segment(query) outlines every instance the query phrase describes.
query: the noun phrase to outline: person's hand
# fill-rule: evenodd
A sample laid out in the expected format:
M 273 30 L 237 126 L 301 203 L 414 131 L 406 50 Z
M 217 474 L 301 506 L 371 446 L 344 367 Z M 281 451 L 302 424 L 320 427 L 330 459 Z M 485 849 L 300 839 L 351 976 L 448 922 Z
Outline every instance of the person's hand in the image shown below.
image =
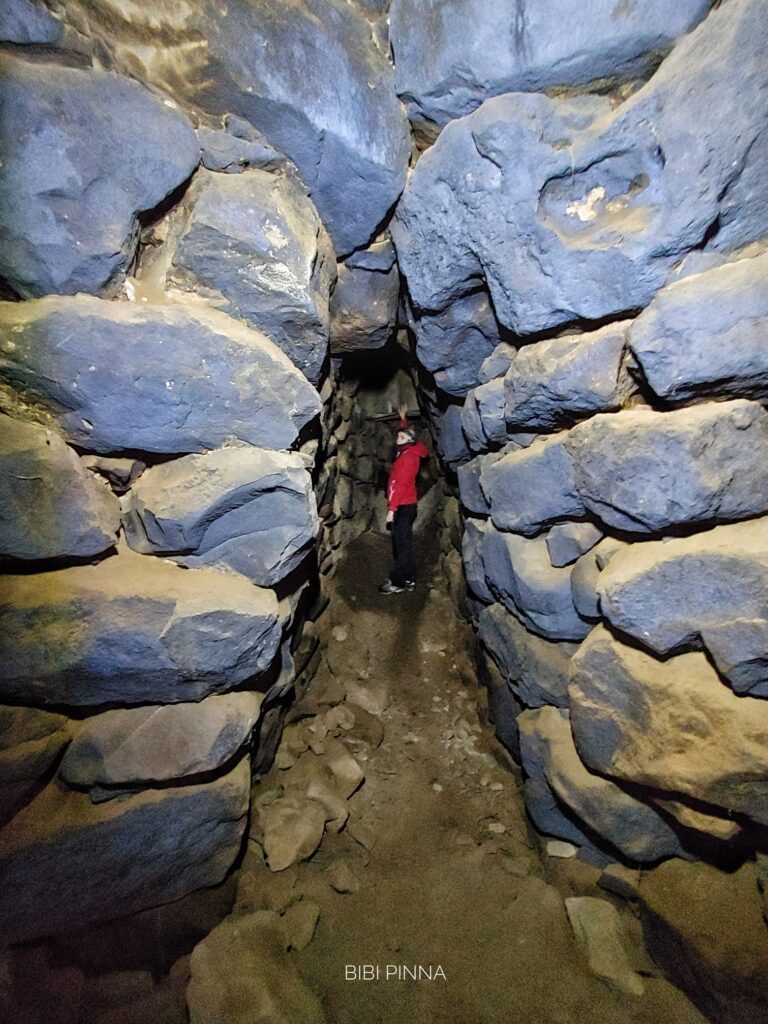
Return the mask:
M 390 509 L 387 513 L 386 518 L 386 523 L 388 524 L 392 524 L 394 520 L 395 513 L 391 510 Z

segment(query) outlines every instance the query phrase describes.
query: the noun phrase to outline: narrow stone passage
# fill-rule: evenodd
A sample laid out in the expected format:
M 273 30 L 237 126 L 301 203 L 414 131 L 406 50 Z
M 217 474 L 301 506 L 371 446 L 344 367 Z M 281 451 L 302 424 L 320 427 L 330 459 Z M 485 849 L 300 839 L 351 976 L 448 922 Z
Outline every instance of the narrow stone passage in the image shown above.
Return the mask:
M 617 975 L 610 986 L 591 973 L 567 918 L 563 896 L 586 893 L 610 901 L 610 895 L 595 886 L 601 871 L 581 862 L 540 858 L 539 843 L 528 823 L 512 763 L 487 727 L 472 658 L 473 635 L 448 598 L 439 562 L 440 523 L 431 517 L 419 524 L 422 576 L 414 593 L 381 598 L 374 585 L 387 574 L 389 552 L 388 536 L 369 531 L 350 544 L 330 585 L 330 604 L 323 616 L 323 658 L 310 690 L 294 711 L 274 767 L 253 792 L 255 808 L 275 806 L 296 788 L 293 775 L 301 761 L 300 787 L 307 788 L 308 762 L 317 771 L 330 746 L 343 742 L 366 776 L 348 803 L 349 819 L 343 831 L 328 829 L 315 855 L 274 874 L 259 860 L 264 831 L 256 824 L 249 841 L 249 855 L 241 871 L 235 914 L 261 899 L 283 913 L 282 922 L 303 921 L 305 942 L 320 911 L 313 940 L 291 955 L 309 988 L 319 997 L 327 1020 L 340 1024 L 399 1024 L 403 1021 L 550 1024 L 572 1022 L 694 1022 L 703 1019 L 681 993 L 659 977 L 644 952 L 638 923 L 621 903 L 627 976 L 633 975 L 644 992 L 640 997 L 616 989 L 627 981 Z M 605 935 L 605 949 L 610 960 L 610 936 Z

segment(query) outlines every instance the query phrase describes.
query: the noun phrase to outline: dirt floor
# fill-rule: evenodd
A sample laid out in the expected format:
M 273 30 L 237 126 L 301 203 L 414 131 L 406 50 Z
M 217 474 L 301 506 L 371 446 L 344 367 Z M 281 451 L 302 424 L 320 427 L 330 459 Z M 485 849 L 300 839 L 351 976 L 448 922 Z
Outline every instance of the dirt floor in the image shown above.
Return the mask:
M 343 690 L 348 706 L 367 708 L 343 739 L 365 772 L 365 781 L 349 801 L 350 819 L 344 831 L 327 835 L 312 859 L 272 876 L 296 898 L 314 901 L 321 912 L 312 942 L 291 955 L 312 991 L 320 996 L 329 1024 L 454 1024 L 617 1024 L 703 1021 L 690 1002 L 658 974 L 644 952 L 639 925 L 629 909 L 617 899 L 628 932 L 631 957 L 643 978 L 644 995 L 631 997 L 593 975 L 569 925 L 562 897 L 577 893 L 612 898 L 595 884 L 601 871 L 580 861 L 549 858 L 527 821 L 514 768 L 484 720 L 483 699 L 474 675 L 472 630 L 454 611 L 438 564 L 436 526 L 421 545 L 422 576 L 414 592 L 381 597 L 376 588 L 388 572 L 389 540 L 385 534 L 367 533 L 349 546 L 332 582 L 331 604 L 321 619 L 324 641 L 323 658 L 308 701 L 338 703 Z M 276 767 L 257 787 L 257 799 L 284 783 L 291 759 L 284 749 Z M 311 727 L 309 718 L 289 728 L 283 745 L 290 744 L 291 729 Z

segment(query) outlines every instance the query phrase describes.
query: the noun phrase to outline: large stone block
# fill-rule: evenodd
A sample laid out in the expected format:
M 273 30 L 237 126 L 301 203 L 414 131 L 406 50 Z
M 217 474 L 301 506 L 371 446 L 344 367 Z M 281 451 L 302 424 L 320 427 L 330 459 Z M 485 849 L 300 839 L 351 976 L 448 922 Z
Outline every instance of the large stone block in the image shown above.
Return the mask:
M 114 546 L 119 526 L 119 503 L 106 483 L 89 472 L 54 429 L 0 415 L 0 555 L 17 559 L 30 560 L 68 557 L 86 557 L 101 553 Z
M 574 744 L 567 712 L 552 706 L 524 712 L 518 720 L 523 768 L 531 778 L 543 777 L 555 795 L 585 827 L 632 862 L 651 862 L 681 852 L 676 835 L 653 808 L 630 795 L 615 782 L 589 771 L 581 760 Z
M 370 23 L 355 7 L 340 0 L 229 0 L 224 17 L 219 4 L 209 0 L 180 8 L 176 0 L 159 0 L 150 7 L 135 5 L 128 11 L 111 0 L 72 0 L 66 4 L 66 17 L 94 40 L 96 50 L 107 51 L 120 67 L 170 93 L 190 108 L 218 118 L 229 113 L 248 121 L 295 162 L 329 231 L 339 256 L 363 246 L 374 236 L 403 188 L 410 151 L 410 137 L 407 116 L 395 93 L 393 66 L 373 42 Z
M 488 603 L 494 602 L 494 597 L 487 584 L 484 556 L 485 544 L 491 525 L 482 520 L 468 519 L 465 524 L 462 539 L 462 554 L 465 577 L 468 587 L 475 596 Z
M 171 100 L 164 101 L 133 80 L 101 71 L 23 60 L 5 53 L 0 64 L 0 92 L 6 112 L 0 132 L 0 147 L 5 155 L 0 170 L 0 275 L 24 299 L 51 293 L 99 292 L 127 264 L 137 246 L 136 215 L 154 207 L 190 175 L 199 161 L 199 146 L 192 125 Z
M 613 638 L 601 625 L 593 631 L 572 660 L 570 693 L 572 729 L 580 756 L 591 769 L 614 778 L 668 792 L 732 812 L 740 812 L 765 825 L 768 820 L 768 703 L 757 698 L 737 696 L 723 684 L 703 653 L 689 653 L 661 661 Z
M 0 13 L 0 41 L 21 44 L 55 44 L 60 41 L 62 33 L 62 23 L 46 9 L 38 6 L 31 0 L 6 0 Z
M 573 644 L 552 642 L 532 634 L 521 625 L 517 618 L 500 605 L 496 603 L 482 610 L 478 618 L 478 637 L 521 701 L 528 707 L 551 705 L 568 708 L 568 675 L 570 659 L 578 648 Z
M 398 270 L 394 266 L 385 272 L 363 268 L 352 268 L 342 263 L 338 270 L 338 281 L 331 300 L 331 350 L 334 355 L 383 347 L 391 337 L 396 325 L 400 290 L 400 279 Z
M 32 796 L 70 741 L 77 728 L 76 724 L 62 715 L 49 713 L 35 708 L 3 706 L 0 710 L 0 826 L 11 819 Z
M 594 332 L 552 339 L 520 347 L 505 377 L 505 417 L 509 428 L 553 430 L 598 412 L 614 411 L 620 407 L 635 387 L 624 365 L 627 322 L 607 326 Z
M 597 583 L 603 616 L 616 628 L 660 656 L 702 646 L 736 692 L 768 697 L 768 519 L 724 526 L 694 536 L 633 546 L 615 555 Z
M 467 115 L 488 97 L 510 92 L 542 92 L 556 86 L 582 86 L 597 79 L 626 80 L 648 72 L 678 36 L 690 30 L 708 13 L 711 0 L 685 0 L 671 8 L 661 0 L 653 0 L 641 9 L 616 6 L 613 0 L 599 0 L 580 10 L 564 0 L 392 0 L 390 37 L 395 57 L 397 90 L 407 104 L 411 118 L 444 125 L 447 121 Z
M 283 353 L 264 336 L 220 312 L 195 308 L 194 312 L 179 305 L 143 305 L 79 297 L 52 297 L 29 303 L 0 303 L 0 380 L 18 393 L 20 401 L 53 416 L 68 439 L 86 450 L 107 453 L 126 451 L 177 452 L 204 451 L 234 440 L 270 448 L 290 448 L 300 429 L 318 414 L 322 403 L 316 391 Z
M 319 530 L 312 481 L 299 454 L 245 447 L 219 449 L 202 455 L 189 455 L 147 469 L 123 500 L 126 535 L 130 546 L 143 553 L 174 555 L 177 562 L 189 566 L 229 566 L 263 587 L 273 585 L 299 564 Z
M 729 251 L 768 234 L 768 196 L 760 184 L 768 170 L 764 111 L 768 102 L 768 67 L 763 59 L 768 33 L 761 0 L 736 0 L 720 7 L 677 45 L 649 82 L 617 108 L 595 95 L 555 101 L 543 95 L 515 93 L 489 99 L 471 115 L 449 124 L 414 168 L 391 230 L 414 305 L 432 311 L 444 308 L 485 278 L 499 322 L 520 335 L 549 331 L 561 324 L 620 317 L 649 303 L 683 254 L 705 245 Z
M 438 447 L 441 459 L 451 468 L 460 472 L 470 455 L 462 429 L 461 422 L 462 407 L 457 405 L 451 405 L 445 411 L 440 419 Z
M 611 527 L 636 532 L 664 532 L 667 528 L 688 523 L 737 520 L 757 516 L 768 510 L 768 461 L 754 457 L 768 446 L 768 413 L 757 403 L 739 399 L 733 402 L 708 404 L 662 413 L 641 409 L 625 410 L 614 415 L 599 415 L 575 427 L 567 434 L 566 447 L 573 459 L 576 484 L 584 506 Z
M 768 331 L 768 253 L 726 264 L 673 283 L 662 289 L 647 309 L 632 323 L 628 335 L 631 348 L 651 389 L 662 399 L 672 402 L 684 402 L 703 397 L 737 396 L 764 399 L 768 396 L 768 351 L 764 342 Z
M 580 641 L 588 632 L 590 627 L 577 613 L 571 593 L 569 568 L 556 568 L 551 565 L 545 538 L 530 539 L 514 534 L 502 533 L 489 526 L 481 547 L 485 577 L 491 593 L 531 631 L 548 639 L 564 641 Z
M 542 438 L 523 450 L 506 454 L 501 458 L 483 466 L 480 476 L 480 485 L 489 504 L 494 525 L 499 529 L 531 536 L 541 531 L 543 527 L 558 520 L 582 517 L 585 510 L 576 483 L 573 466 L 567 443 L 567 435 L 558 435 L 552 438 Z
M 546 540 L 552 566 L 560 567 L 572 564 L 578 560 L 580 556 L 593 548 L 603 538 L 603 532 L 590 522 L 569 522 L 553 526 L 547 533 Z
M 505 387 L 503 379 L 499 378 L 478 386 L 472 390 L 471 394 L 475 402 L 480 423 L 486 442 L 486 447 L 495 447 L 504 444 L 507 439 L 507 429 L 505 421 Z
M 233 757 L 249 739 L 258 720 L 263 694 L 245 691 L 211 696 L 199 702 L 111 710 L 86 718 L 66 751 L 58 773 L 68 784 L 80 787 L 107 786 L 131 787 L 184 778 L 218 769 Z
M 5 942 L 14 943 L 78 929 L 176 900 L 200 888 L 214 885 L 222 880 L 237 855 L 246 821 L 250 787 L 249 761 L 245 758 L 228 774 L 215 781 L 187 787 L 152 789 L 135 796 L 93 804 L 87 795 L 66 790 L 53 782 L 0 833 L 0 882 L 4 891 L 15 896 L 0 903 L 0 931 Z
M 480 369 L 486 358 L 492 354 L 500 340 L 498 323 L 486 291 L 475 291 L 451 304 L 442 312 L 412 318 L 410 322 L 416 338 L 416 354 L 422 365 L 434 375 L 436 384 L 448 394 L 461 398 L 478 383 Z
M 291 176 L 254 169 L 236 175 L 199 172 L 174 220 L 168 247 L 161 247 L 157 260 L 170 263 L 166 278 L 168 287 L 206 296 L 218 307 L 267 335 L 312 382 L 318 381 L 327 356 L 329 335 L 329 295 L 335 275 L 335 260 L 330 240 L 312 203 Z M 147 264 L 147 272 L 153 274 L 153 263 Z
M 125 551 L 94 566 L 75 567 L 41 574 L 2 577 L 0 584 L 0 693 L 4 699 L 47 704 L 81 705 L 158 703 L 198 700 L 209 693 L 226 691 L 267 669 L 277 651 L 281 631 L 275 593 L 257 588 L 241 577 L 209 568 L 187 571 L 166 561 Z

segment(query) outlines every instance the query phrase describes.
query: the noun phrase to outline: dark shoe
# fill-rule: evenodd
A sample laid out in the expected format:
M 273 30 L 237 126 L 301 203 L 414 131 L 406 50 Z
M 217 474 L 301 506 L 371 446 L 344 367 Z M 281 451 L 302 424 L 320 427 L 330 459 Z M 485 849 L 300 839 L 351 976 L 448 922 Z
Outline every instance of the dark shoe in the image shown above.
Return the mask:
M 402 587 L 395 584 L 389 579 L 378 587 L 379 594 L 388 594 L 401 593 L 405 591 L 406 587 Z
M 412 592 L 415 588 L 416 584 L 415 580 L 407 580 L 404 585 L 405 589 Z

